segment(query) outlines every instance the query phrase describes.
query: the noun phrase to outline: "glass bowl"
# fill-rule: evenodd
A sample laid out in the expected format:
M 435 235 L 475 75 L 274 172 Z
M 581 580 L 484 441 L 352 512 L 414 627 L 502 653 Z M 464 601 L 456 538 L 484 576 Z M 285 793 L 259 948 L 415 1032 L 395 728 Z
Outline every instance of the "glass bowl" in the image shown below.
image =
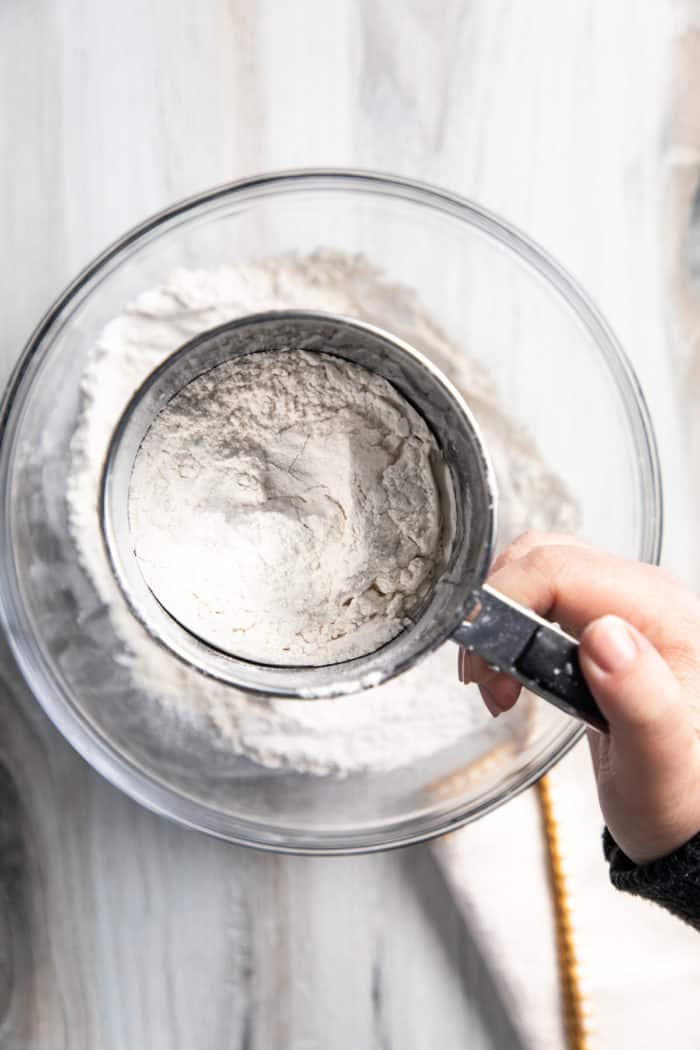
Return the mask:
M 474 719 L 479 694 L 456 684 L 456 648 L 448 644 L 415 672 L 413 692 L 423 704 L 413 730 L 399 723 L 401 694 L 376 691 L 332 701 L 308 701 L 306 718 L 320 741 L 336 716 L 327 705 L 361 704 L 366 716 L 362 732 L 349 728 L 346 749 L 360 756 L 351 769 L 317 768 L 295 759 L 300 741 L 283 739 L 273 762 L 240 743 L 268 709 L 235 714 L 234 737 L 220 734 L 208 710 L 186 717 L 133 669 L 128 610 L 95 586 L 70 524 L 67 497 L 75 461 L 71 443 L 84 407 L 88 364 L 105 325 L 142 294 L 163 284 L 177 268 L 239 267 L 286 256 L 367 260 L 396 293 L 358 297 L 355 315 L 398 335 L 445 367 L 440 347 L 449 343 L 476 367 L 517 425 L 507 431 L 507 444 L 533 441 L 578 515 L 578 531 L 592 542 L 621 555 L 657 562 L 661 538 L 661 485 L 652 427 L 637 380 L 613 333 L 572 279 L 536 245 L 498 218 L 450 193 L 392 177 L 349 171 L 299 171 L 250 179 L 210 191 L 168 209 L 125 235 L 82 273 L 48 312 L 24 350 L 3 400 L 0 463 L 4 527 L 0 532 L 0 610 L 17 663 L 44 710 L 83 757 L 123 791 L 162 815 L 235 842 L 269 849 L 323 854 L 366 851 L 424 840 L 486 814 L 535 781 L 566 753 L 581 735 L 580 725 L 533 697 L 496 722 Z M 430 734 L 433 711 L 448 692 L 464 704 L 464 725 L 436 737 L 436 747 L 413 753 L 419 735 Z M 526 470 L 501 498 L 500 544 L 525 525 L 519 499 L 535 499 Z M 404 331 L 414 294 L 430 323 Z M 89 525 L 99 519 L 99 506 L 86 498 L 80 512 Z M 199 683 L 191 677 L 182 683 L 182 695 L 198 696 Z M 334 311 L 320 292 L 309 308 Z M 372 718 L 382 708 L 384 721 L 373 737 Z M 478 420 L 483 409 L 479 395 L 469 402 Z M 360 758 L 366 741 L 372 741 L 372 762 Z M 153 638 L 138 638 L 138 646 L 159 646 Z M 105 557 L 96 540 L 88 556 Z M 405 738 L 407 761 L 395 758 Z M 396 736 L 387 715 L 397 710 Z

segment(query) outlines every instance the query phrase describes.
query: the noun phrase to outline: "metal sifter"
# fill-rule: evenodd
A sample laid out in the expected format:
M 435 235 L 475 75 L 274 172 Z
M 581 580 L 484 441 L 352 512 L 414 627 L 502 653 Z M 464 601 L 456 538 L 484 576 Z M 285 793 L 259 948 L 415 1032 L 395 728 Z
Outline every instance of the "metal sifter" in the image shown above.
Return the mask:
M 475 421 L 457 390 L 427 359 L 406 344 L 379 328 L 335 315 L 302 311 L 283 311 L 246 316 L 196 337 L 164 362 L 134 395 L 113 437 L 103 474 L 101 509 L 103 532 L 111 563 L 132 610 L 149 632 L 181 659 L 208 674 L 247 691 L 297 698 L 328 698 L 367 689 L 401 673 L 449 639 L 467 647 L 541 697 L 600 731 L 608 727 L 578 668 L 578 642 L 563 631 L 483 584 L 492 558 L 496 516 L 496 490 L 493 472 Z M 136 455 L 152 421 L 176 393 L 197 376 L 235 357 L 262 351 L 292 349 L 329 354 L 357 364 L 383 377 L 420 413 L 435 436 L 447 469 L 446 498 L 451 510 L 451 543 L 444 571 L 410 625 L 382 648 L 354 660 L 317 667 L 279 667 L 248 662 L 205 643 L 173 618 L 150 590 L 135 559 L 128 517 L 128 489 Z

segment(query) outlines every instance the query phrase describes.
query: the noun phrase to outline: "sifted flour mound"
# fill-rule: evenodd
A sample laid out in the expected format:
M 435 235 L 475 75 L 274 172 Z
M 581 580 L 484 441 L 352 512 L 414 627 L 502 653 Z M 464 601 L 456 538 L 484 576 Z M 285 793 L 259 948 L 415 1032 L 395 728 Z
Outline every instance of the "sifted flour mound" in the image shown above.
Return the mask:
M 353 363 L 323 354 L 273 350 L 231 360 L 193 379 L 159 413 L 147 433 L 136 458 L 130 488 L 129 513 L 136 555 L 147 583 L 162 604 L 182 625 L 214 646 L 253 662 L 283 665 L 324 665 L 352 659 L 375 651 L 400 633 L 414 610 L 426 598 L 444 563 L 440 493 L 433 470 L 442 460 L 435 438 L 414 408 L 383 378 Z
M 485 371 L 435 325 L 410 289 L 388 283 L 364 258 L 321 252 L 308 257 L 282 257 L 238 267 L 175 272 L 164 286 L 144 293 L 105 329 L 85 366 L 81 417 L 72 442 L 68 505 L 71 529 L 84 566 L 129 654 L 127 666 L 144 703 L 160 703 L 165 715 L 208 728 L 232 749 L 267 767 L 285 767 L 320 774 L 393 769 L 425 757 L 495 725 L 474 692 L 456 681 L 456 647 L 448 644 L 413 670 L 367 693 L 338 700 L 292 701 L 250 696 L 205 677 L 174 658 L 148 636 L 128 611 L 105 554 L 97 511 L 102 468 L 112 434 L 134 391 L 168 355 L 199 333 L 246 314 L 289 308 L 334 312 L 381 326 L 428 356 L 461 391 L 476 416 L 493 461 L 499 489 L 500 543 L 529 528 L 575 531 L 578 511 L 562 482 L 548 470 L 527 432 L 509 420 Z

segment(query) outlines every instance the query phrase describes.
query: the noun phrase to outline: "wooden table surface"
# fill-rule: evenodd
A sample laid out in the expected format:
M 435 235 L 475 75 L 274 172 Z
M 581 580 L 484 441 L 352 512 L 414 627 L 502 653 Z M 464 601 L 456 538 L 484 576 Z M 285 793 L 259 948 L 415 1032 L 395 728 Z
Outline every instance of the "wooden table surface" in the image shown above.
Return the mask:
M 700 48 L 688 21 L 700 26 L 700 4 L 665 0 L 547 0 L 535 5 L 493 0 L 203 0 L 3 0 L 0 4 L 0 305 L 0 380 L 5 378 L 41 312 L 83 264 L 132 224 L 170 202 L 209 186 L 263 170 L 320 165 L 371 167 L 429 180 L 478 200 L 524 228 L 557 256 L 591 290 L 627 347 L 648 395 L 660 442 L 666 487 L 666 563 L 693 579 L 688 449 L 697 436 L 685 392 L 699 368 L 692 354 L 700 342 L 689 228 L 699 166 L 700 120 L 690 87 Z M 516 1047 L 508 1019 L 427 846 L 379 856 L 321 860 L 260 855 L 179 829 L 141 809 L 100 779 L 66 745 L 19 683 L 5 654 L 0 710 L 0 1048 L 89 1050 L 289 1047 L 298 1050 Z

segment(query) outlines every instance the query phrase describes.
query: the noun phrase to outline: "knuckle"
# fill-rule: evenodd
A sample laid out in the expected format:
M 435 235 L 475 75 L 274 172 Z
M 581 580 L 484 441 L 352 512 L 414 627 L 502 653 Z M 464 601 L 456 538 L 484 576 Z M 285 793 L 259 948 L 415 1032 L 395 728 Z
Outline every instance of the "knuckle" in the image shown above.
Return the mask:
M 675 638 L 671 640 L 665 641 L 661 647 L 661 654 L 674 673 L 682 680 L 689 678 L 695 679 L 700 671 L 700 656 L 697 642 L 693 640 L 680 638 Z
M 549 581 L 560 575 L 569 560 L 570 552 L 566 547 L 554 546 L 536 546 L 524 558 L 532 570 Z
M 519 535 L 506 547 L 499 553 L 492 563 L 491 572 L 495 572 L 516 560 L 527 556 L 532 549 L 541 546 L 546 538 L 546 534 L 535 530 L 527 530 Z
M 687 591 L 687 587 L 679 577 L 673 571 L 661 566 L 650 566 L 648 567 L 656 580 L 671 588 L 676 591 Z
M 541 547 L 548 537 L 548 534 L 538 530 L 532 529 L 528 529 L 517 537 L 512 546 L 517 548 L 522 551 Z

